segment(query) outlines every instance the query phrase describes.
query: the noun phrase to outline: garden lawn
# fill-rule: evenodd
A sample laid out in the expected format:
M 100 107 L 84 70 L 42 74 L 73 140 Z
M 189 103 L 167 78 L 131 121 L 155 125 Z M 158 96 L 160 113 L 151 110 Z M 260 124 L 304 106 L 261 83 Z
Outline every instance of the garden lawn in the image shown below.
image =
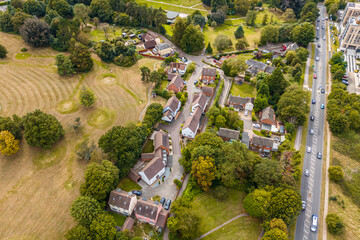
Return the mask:
M 211 190 L 203 193 L 196 196 L 193 201 L 193 208 L 196 213 L 201 219 L 200 227 L 199 236 L 213 229 L 231 219 L 236 216 L 245 212 L 242 205 L 243 200 L 246 194 L 243 192 L 231 189 L 229 189 L 228 196 L 225 200 L 221 201 L 213 197 L 213 193 L 216 189 Z
M 207 10 L 201 5 L 195 6 L 194 9 L 186 8 L 180 6 L 176 6 L 168 5 L 163 1 L 163 3 L 161 3 L 161 0 L 160 0 L 157 2 L 152 2 L 145 0 L 136 0 L 137 3 L 146 5 L 149 7 L 157 8 L 161 8 L 164 10 L 173 11 L 187 14 L 191 14 L 195 11 L 199 9 L 203 9 L 205 10 L 200 10 L 200 11 L 203 16 L 207 16 L 208 13 L 209 15 L 209 11 Z M 200 3 L 200 1 L 196 0 L 183 1 L 179 0 L 169 0 L 172 1 L 171 4 L 182 5 L 180 4 L 184 5 L 184 6 L 190 4 L 187 2 L 198 2 L 193 4 L 189 5 L 192 6 L 198 3 Z M 180 3 L 181 4 L 175 2 L 182 2 Z
M 142 149 L 142 153 L 152 153 L 154 151 L 153 140 L 149 139 L 148 139 Z
M 256 87 L 253 85 L 249 84 L 245 84 L 245 83 L 241 85 L 233 83 L 230 92 L 233 96 L 250 97 L 255 97 L 256 95 Z
M 213 239 L 222 240 L 257 240 L 259 237 L 261 230 L 261 221 L 258 219 L 246 216 L 237 219 L 233 221 L 212 233 L 205 237 L 204 240 L 209 240 Z
M 114 217 L 116 223 L 116 227 L 117 226 L 121 227 L 124 223 L 127 217 L 123 215 L 112 212 L 109 212 L 110 215 Z
M 141 190 L 141 186 L 140 186 L 136 183 L 127 177 L 125 177 L 121 179 L 118 185 L 118 189 L 119 188 L 127 192 L 134 190 Z
M 159 88 L 161 91 L 165 89 L 166 89 L 166 88 L 169 83 L 169 81 L 162 81 L 160 87 Z

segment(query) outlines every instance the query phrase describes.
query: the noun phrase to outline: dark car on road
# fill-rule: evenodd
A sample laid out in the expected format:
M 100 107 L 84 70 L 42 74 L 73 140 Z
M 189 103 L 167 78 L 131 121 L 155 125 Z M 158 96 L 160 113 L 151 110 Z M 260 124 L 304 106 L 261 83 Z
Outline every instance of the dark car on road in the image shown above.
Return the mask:
M 312 104 L 316 104 L 316 100 L 314 99 L 312 99 Z
M 321 93 L 325 93 L 325 89 L 323 87 L 321 90 Z
M 317 158 L 320 159 L 322 158 L 322 153 L 320 152 L 317 153 Z
M 170 209 L 171 201 L 170 199 L 167 199 L 166 204 L 165 202 L 164 208 L 165 210 L 169 210 Z
M 315 120 L 315 116 L 310 116 L 310 120 L 313 121 Z
M 160 204 L 164 205 L 165 201 L 166 201 L 165 197 L 162 197 L 160 201 Z
M 142 195 L 142 191 L 134 190 L 133 189 L 132 193 L 138 196 L 141 196 Z
M 344 84 L 347 86 L 349 85 L 347 80 L 343 79 L 342 82 Z

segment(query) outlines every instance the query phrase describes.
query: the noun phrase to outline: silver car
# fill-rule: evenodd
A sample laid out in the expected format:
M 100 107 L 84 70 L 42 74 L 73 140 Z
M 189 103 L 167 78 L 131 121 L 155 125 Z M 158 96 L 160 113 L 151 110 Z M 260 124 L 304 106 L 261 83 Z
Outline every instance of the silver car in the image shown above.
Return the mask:
M 307 178 L 309 175 L 309 171 L 310 170 L 306 169 L 304 174 Z
M 308 146 L 306 149 L 307 153 L 311 153 L 311 147 Z

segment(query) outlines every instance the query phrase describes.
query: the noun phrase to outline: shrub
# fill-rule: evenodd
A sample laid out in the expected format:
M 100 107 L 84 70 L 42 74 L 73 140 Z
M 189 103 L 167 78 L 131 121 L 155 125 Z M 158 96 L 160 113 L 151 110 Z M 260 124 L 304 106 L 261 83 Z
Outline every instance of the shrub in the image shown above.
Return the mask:
M 23 48 L 22 47 L 21 52 L 26 52 L 27 50 L 27 48 Z
M 341 180 L 342 178 L 343 180 L 344 174 L 342 168 L 339 166 L 331 166 L 330 168 L 329 166 L 328 173 L 329 171 L 329 176 L 330 180 L 335 181 L 333 182 L 337 182 Z
M 8 53 L 6 48 L 2 45 L 0 43 L 0 58 L 5 58 L 7 53 Z
M 326 216 L 326 222 L 328 230 L 331 234 L 341 234 L 344 230 L 345 226 L 342 220 L 338 215 L 334 213 L 331 213 Z
M 177 187 L 177 189 L 180 189 L 182 186 L 182 182 L 180 180 L 176 179 L 173 180 L 175 181 L 173 181 Z
M 19 31 L 24 41 L 31 45 L 35 47 L 41 47 L 48 46 L 50 43 L 50 28 L 48 24 L 42 20 L 34 18 L 29 18 L 25 20 L 24 24 L 20 29 Z
M 219 200 L 225 200 L 228 196 L 228 191 L 226 187 L 222 186 L 219 186 L 215 188 L 213 192 L 214 197 Z

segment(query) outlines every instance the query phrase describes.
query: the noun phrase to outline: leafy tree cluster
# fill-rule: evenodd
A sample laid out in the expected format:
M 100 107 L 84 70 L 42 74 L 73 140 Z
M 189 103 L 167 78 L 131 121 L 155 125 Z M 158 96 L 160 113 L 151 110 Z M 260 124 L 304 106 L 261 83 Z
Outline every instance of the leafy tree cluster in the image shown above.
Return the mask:
M 329 0 L 325 1 L 325 6 L 328 14 L 331 15 L 332 20 L 336 21 L 337 19 L 337 11 L 340 9 L 345 9 L 347 2 L 348 1 L 342 0 Z
M 336 53 L 331 57 L 329 62 L 331 66 L 330 70 L 331 72 L 332 79 L 336 81 L 336 82 L 340 82 L 345 74 L 346 72 L 347 63 L 344 59 L 344 55 L 343 52 L 340 51 Z
M 115 40 L 109 41 L 104 41 L 97 44 L 96 51 L 97 54 L 103 61 L 108 62 L 114 62 L 115 64 L 120 66 L 127 67 L 131 66 L 135 64 L 137 60 L 136 57 L 136 51 L 134 50 L 137 48 L 133 45 L 126 46 L 125 41 L 121 38 L 116 38 Z
M 16 153 L 19 149 L 19 143 L 20 141 L 15 139 L 15 138 L 9 131 L 5 130 L 4 131 L 0 131 L 0 153 L 3 155 L 12 155 Z
M 226 35 L 217 35 L 217 36 L 213 45 L 214 45 L 219 52 L 221 52 L 226 49 L 232 48 L 233 44 L 230 38 Z
M 92 105 L 96 100 L 96 98 L 95 94 L 91 89 L 85 88 L 80 91 L 80 101 L 81 105 L 88 107 Z
M 247 69 L 247 66 L 245 60 L 242 56 L 239 56 L 235 58 L 231 58 L 224 61 L 221 67 L 224 72 L 225 75 L 232 77 L 234 77 L 243 72 Z
M 6 48 L 4 48 L 6 47 L 0 44 L 0 58 L 5 58 L 8 52 Z
M 343 179 L 344 175 L 343 169 L 339 166 L 332 166 L 328 168 L 329 175 L 329 179 L 335 182 L 338 182 Z
M 186 19 L 182 18 L 178 18 L 175 20 L 172 40 L 173 42 L 180 47 L 186 52 L 189 53 L 195 53 L 201 51 L 205 46 L 204 39 L 204 35 L 201 31 L 199 26 L 195 26 L 190 22 Z
M 345 226 L 342 219 L 338 215 L 334 213 L 331 213 L 326 216 L 326 222 L 328 231 L 332 234 L 337 235 L 338 235 L 344 232 L 345 228 Z
M 213 106 L 207 111 L 206 115 L 209 120 L 208 121 L 208 125 L 216 127 L 218 129 L 221 127 L 225 128 L 224 127 L 236 130 L 238 130 L 242 133 L 243 126 L 243 122 L 236 111 L 232 111 L 226 108 L 222 108 L 214 106 Z

